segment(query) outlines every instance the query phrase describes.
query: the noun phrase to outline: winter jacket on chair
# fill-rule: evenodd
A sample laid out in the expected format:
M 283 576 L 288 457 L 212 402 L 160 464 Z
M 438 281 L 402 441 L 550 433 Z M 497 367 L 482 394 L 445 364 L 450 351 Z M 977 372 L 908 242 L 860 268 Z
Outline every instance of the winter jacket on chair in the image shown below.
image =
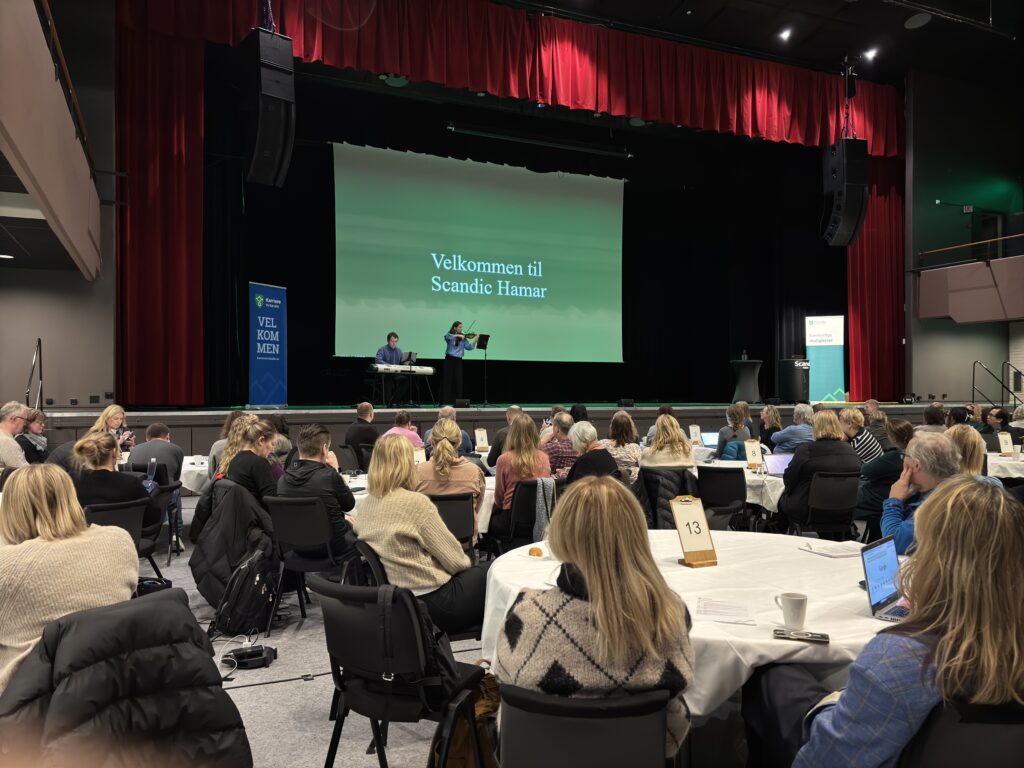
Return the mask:
M 192 616 L 185 591 L 170 589 L 109 606 L 72 613 L 45 626 L 40 642 L 19 668 L 0 697 L 0 764 L 19 766 L 73 766 L 189 768 L 247 768 L 254 763 L 239 711 L 223 688 L 209 638 Z
M 633 487 L 647 519 L 648 527 L 656 529 L 675 529 L 675 524 L 670 505 L 670 500 L 680 495 L 696 495 L 696 478 L 686 468 L 672 467 L 647 467 L 641 466 L 637 482 Z

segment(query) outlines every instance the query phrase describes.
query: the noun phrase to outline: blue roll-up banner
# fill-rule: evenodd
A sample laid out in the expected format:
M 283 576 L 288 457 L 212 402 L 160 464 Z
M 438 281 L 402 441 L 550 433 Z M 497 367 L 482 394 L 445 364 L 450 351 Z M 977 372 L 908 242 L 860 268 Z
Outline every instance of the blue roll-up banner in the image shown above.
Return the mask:
M 844 316 L 807 316 L 805 320 L 805 338 L 807 357 L 810 365 L 809 376 L 809 399 L 813 402 L 846 402 L 845 379 L 845 367 Z
M 286 289 L 282 287 L 249 282 L 249 406 L 287 405 L 287 310 Z

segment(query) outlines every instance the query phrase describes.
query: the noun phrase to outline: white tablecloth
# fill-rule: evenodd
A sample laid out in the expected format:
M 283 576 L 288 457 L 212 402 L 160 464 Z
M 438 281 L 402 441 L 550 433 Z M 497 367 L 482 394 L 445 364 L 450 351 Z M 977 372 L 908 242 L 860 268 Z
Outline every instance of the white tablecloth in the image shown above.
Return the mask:
M 205 483 L 208 479 L 208 457 L 204 456 L 187 456 L 184 460 L 180 479 L 184 488 L 196 493 L 200 493 Z
M 747 461 L 739 461 L 719 460 L 710 466 L 720 467 L 743 468 L 745 473 L 747 493 L 747 504 L 757 504 L 772 512 L 777 511 L 777 504 L 784 491 L 784 483 L 781 477 L 766 475 L 761 475 L 746 469 Z M 699 477 L 700 464 L 694 470 Z
M 693 715 L 709 715 L 743 685 L 756 667 L 775 662 L 793 662 L 830 665 L 842 668 L 857 657 L 866 643 L 887 624 L 871 617 L 866 594 L 857 584 L 863 577 L 860 557 L 830 558 L 798 550 L 801 545 L 827 547 L 833 543 L 800 537 L 715 530 L 713 534 L 719 565 L 692 570 L 677 563 L 682 554 L 676 531 L 649 531 L 653 555 L 669 586 L 685 600 L 694 622 L 690 637 L 695 653 L 695 680 L 684 695 Z M 525 546 L 499 557 L 489 569 L 482 639 L 482 657 L 493 659 L 500 629 L 509 605 L 523 587 L 545 589 L 553 587 L 559 565 L 554 559 L 529 557 Z M 772 638 L 772 629 L 781 626 L 781 612 L 774 603 L 774 596 L 785 591 L 808 594 L 806 629 L 831 635 L 828 646 Z M 756 626 L 712 622 L 696 613 L 698 596 L 747 605 Z
M 478 531 L 486 531 L 489 524 L 493 502 L 495 477 L 489 475 L 485 480 L 485 489 L 483 503 L 478 518 Z M 352 478 L 346 476 L 345 480 L 348 485 L 364 489 L 354 492 L 356 506 L 350 514 L 357 517 L 360 504 L 368 495 L 365 489 L 366 485 L 366 475 L 362 475 Z
M 1002 478 L 1024 478 L 1024 461 L 1018 460 L 1011 457 L 1004 457 L 997 453 L 989 453 L 987 458 L 988 462 L 988 472 L 990 476 Z

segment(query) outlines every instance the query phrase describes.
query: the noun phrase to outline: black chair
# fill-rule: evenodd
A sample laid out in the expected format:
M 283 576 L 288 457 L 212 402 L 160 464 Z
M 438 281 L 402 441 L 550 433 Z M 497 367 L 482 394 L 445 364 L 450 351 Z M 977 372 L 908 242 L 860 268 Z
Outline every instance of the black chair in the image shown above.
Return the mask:
M 273 534 L 280 558 L 278 585 L 265 636 L 269 636 L 270 629 L 279 604 L 285 569 L 295 574 L 295 588 L 302 618 L 306 618 L 305 574 L 341 570 L 343 579 L 345 566 L 356 556 L 352 550 L 341 553 L 334 553 L 331 543 L 333 534 L 328 513 L 322 499 L 318 497 L 276 497 L 266 496 L 264 500 L 273 524 Z M 311 557 L 298 554 L 296 550 L 310 551 L 324 549 L 327 555 L 320 557 Z
M 517 547 L 533 543 L 533 530 L 536 520 L 536 507 L 537 479 L 519 480 L 514 491 L 506 528 L 495 538 L 499 554 Z M 566 479 L 558 478 L 555 482 L 553 507 L 551 511 L 552 516 L 559 496 L 566 486 Z
M 1001 449 L 997 433 L 987 433 L 981 435 L 985 443 L 987 452 L 999 453 Z
M 7 480 L 14 471 L 17 469 L 13 467 L 4 467 L 0 472 L 0 492 L 2 492 Z
M 555 696 L 504 684 L 500 688 L 502 703 L 500 714 L 500 748 L 502 768 L 562 768 L 566 766 L 586 766 L 590 768 L 610 768 L 622 766 L 633 768 L 664 768 L 667 710 L 670 694 L 664 689 L 620 697 L 597 699 Z
M 820 537 L 841 540 L 850 538 L 853 531 L 853 518 L 856 508 L 860 478 L 858 472 L 846 473 L 816 472 L 812 478 L 808 504 L 808 516 L 806 521 L 796 521 L 791 515 L 789 532 L 800 536 L 806 531 L 816 532 Z
M 368 470 L 371 459 L 374 446 L 372 443 L 368 444 L 363 443 L 359 445 L 359 457 L 361 460 L 362 471 L 366 472 Z
M 336 455 L 339 465 L 339 470 L 343 472 L 357 472 L 362 471 L 358 457 L 354 449 L 348 445 L 337 445 Z
M 1021 765 L 1021 756 L 1024 752 L 1024 708 L 1016 705 L 992 706 L 966 705 L 959 701 L 946 704 L 939 704 L 932 712 L 901 754 L 897 768 L 958 768 L 969 765 L 982 766 L 986 768 L 1015 768 Z
M 475 526 L 475 506 L 472 492 L 447 495 L 432 495 L 428 496 L 437 508 L 442 519 L 449 530 L 464 547 L 471 545 Z
M 148 506 L 148 499 L 141 498 L 122 502 L 103 504 L 96 504 L 85 507 L 84 512 L 86 520 L 90 525 L 94 524 L 120 527 L 127 531 L 134 541 L 139 557 L 146 557 L 158 578 L 163 578 L 161 572 L 153 559 L 152 542 L 142 538 L 142 522 L 145 511 Z
M 178 555 L 184 551 L 177 532 L 179 523 L 177 506 L 173 502 L 174 493 L 182 487 L 180 480 L 171 482 L 166 464 L 156 462 L 153 478 L 159 487 L 151 493 L 159 508 L 167 512 L 168 522 L 168 551 L 165 565 L 169 567 L 173 555 Z M 163 525 L 163 520 L 142 530 L 141 550 L 153 554 L 156 548 L 156 543 Z M 148 478 L 150 462 L 129 462 L 124 467 L 123 472 L 130 472 L 144 479 Z
M 742 514 L 746 512 L 746 501 L 747 493 L 745 472 L 743 468 L 732 467 L 700 466 L 698 478 L 698 494 L 708 518 L 708 524 L 711 529 L 718 530 L 726 529 L 732 516 L 738 513 Z
M 415 599 L 408 590 L 395 589 L 389 622 L 385 622 L 385 611 L 378 587 L 361 587 L 335 583 L 313 574 L 309 579 L 309 587 L 321 597 L 326 640 L 335 692 L 331 707 L 331 717 L 335 723 L 324 768 L 333 767 L 345 720 L 352 711 L 370 719 L 379 766 L 387 768 L 386 747 L 388 724 L 392 722 L 416 722 L 427 720 L 442 723 L 439 766 L 446 766 L 450 737 L 458 717 L 465 718 L 475 753 L 477 768 L 483 767 L 476 735 L 473 693 L 483 676 L 484 668 L 456 662 L 460 678 L 454 692 L 440 706 L 431 702 L 425 687 L 427 673 L 424 662 L 431 650 L 428 640 L 421 631 Z M 390 644 L 384 639 L 385 626 L 389 626 Z

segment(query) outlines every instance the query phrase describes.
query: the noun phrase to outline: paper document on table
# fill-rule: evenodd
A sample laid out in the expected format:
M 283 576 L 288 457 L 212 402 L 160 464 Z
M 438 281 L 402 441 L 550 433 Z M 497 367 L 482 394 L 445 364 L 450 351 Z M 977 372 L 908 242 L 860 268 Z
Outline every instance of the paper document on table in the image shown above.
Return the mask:
M 749 613 L 748 607 L 743 604 L 703 597 L 698 597 L 696 615 L 709 620 L 721 623 L 752 625 L 756 623 Z
M 847 558 L 858 557 L 863 549 L 863 545 L 856 541 L 836 542 L 823 542 L 819 540 L 812 542 L 808 541 L 797 549 L 830 558 Z

